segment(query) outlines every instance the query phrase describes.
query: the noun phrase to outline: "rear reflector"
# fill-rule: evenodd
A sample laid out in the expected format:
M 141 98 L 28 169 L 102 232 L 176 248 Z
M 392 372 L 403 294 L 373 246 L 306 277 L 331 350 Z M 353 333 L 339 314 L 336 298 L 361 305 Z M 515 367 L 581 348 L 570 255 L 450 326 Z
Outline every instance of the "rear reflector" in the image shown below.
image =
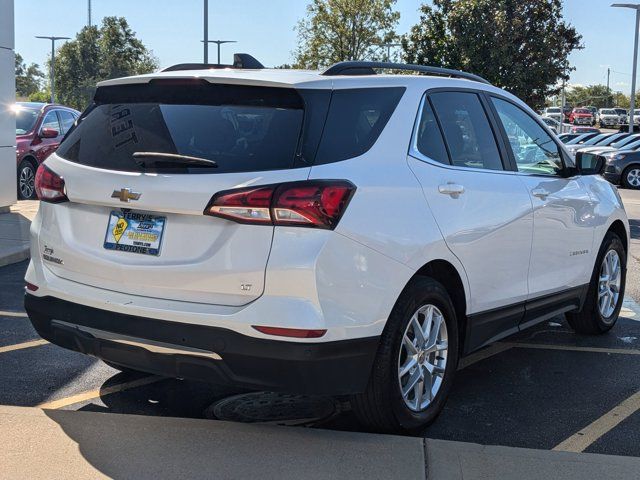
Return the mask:
M 322 337 L 326 333 L 327 329 L 298 329 L 275 327 L 257 326 L 253 326 L 253 328 L 262 333 L 270 335 L 293 338 L 317 338 Z
M 29 282 L 25 282 L 25 286 L 26 290 L 31 291 L 37 291 L 39 287 Z
M 63 178 L 48 168 L 45 164 L 41 164 L 36 172 L 35 181 L 35 190 L 40 201 L 51 203 L 58 203 L 68 201 L 65 191 L 65 183 Z
M 352 183 L 344 180 L 312 180 L 230 190 L 215 194 L 203 214 L 221 217 L 241 223 L 298 226 L 329 229 L 334 229 L 338 223 L 356 189 Z

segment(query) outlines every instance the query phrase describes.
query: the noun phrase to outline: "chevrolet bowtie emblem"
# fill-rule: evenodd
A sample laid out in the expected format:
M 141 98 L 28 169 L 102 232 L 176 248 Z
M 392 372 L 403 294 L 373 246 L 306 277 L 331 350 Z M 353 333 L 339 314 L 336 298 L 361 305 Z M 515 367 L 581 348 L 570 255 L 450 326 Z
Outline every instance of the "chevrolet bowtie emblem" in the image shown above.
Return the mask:
M 131 200 L 137 200 L 141 197 L 141 193 L 135 192 L 128 188 L 123 188 L 119 190 L 114 190 L 110 198 L 116 198 L 123 202 L 127 203 Z

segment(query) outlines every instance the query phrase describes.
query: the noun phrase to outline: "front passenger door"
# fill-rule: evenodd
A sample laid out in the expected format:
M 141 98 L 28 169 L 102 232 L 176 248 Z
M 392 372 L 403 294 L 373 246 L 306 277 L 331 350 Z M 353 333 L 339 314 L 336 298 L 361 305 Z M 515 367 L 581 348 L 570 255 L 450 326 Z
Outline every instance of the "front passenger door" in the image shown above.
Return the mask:
M 579 176 L 565 177 L 565 169 L 561 150 L 552 137 L 529 113 L 514 103 L 502 98 L 492 97 L 491 99 L 509 141 L 512 157 L 518 172 L 517 176 L 525 185 L 531 197 L 534 215 L 533 241 L 529 273 L 529 298 L 532 299 L 568 291 L 573 288 L 589 283 L 592 267 L 593 245 L 595 206 Z
M 502 336 L 516 331 L 524 310 L 523 306 L 528 294 L 527 282 L 533 223 L 530 198 L 524 186 L 514 173 L 505 169 L 504 151 L 490 123 L 486 104 L 480 93 L 465 91 L 434 92 L 424 97 L 419 118 L 416 124 L 408 163 L 421 184 L 426 200 L 449 249 L 462 263 L 469 281 L 471 301 L 466 310 L 471 317 L 466 347 L 473 349 Z

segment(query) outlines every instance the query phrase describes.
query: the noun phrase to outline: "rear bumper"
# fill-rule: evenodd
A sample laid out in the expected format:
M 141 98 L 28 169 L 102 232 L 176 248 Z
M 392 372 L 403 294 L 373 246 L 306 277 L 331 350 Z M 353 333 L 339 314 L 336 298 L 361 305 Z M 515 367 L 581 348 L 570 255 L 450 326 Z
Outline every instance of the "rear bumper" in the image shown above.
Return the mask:
M 26 293 L 25 308 L 34 327 L 41 336 L 54 344 L 138 370 L 169 377 L 180 377 L 245 388 L 305 394 L 338 395 L 362 392 L 366 388 L 380 337 L 373 337 L 318 343 L 290 342 L 249 337 L 227 329 L 128 315 L 90 307 L 51 297 L 37 297 Z

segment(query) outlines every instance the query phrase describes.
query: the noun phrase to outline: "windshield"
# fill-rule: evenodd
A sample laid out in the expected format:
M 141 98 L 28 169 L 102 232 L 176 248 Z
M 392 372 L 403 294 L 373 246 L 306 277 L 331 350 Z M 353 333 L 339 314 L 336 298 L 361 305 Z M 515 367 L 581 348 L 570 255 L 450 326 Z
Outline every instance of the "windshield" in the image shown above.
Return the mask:
M 16 119 L 16 135 L 23 135 L 28 133 L 33 129 L 38 118 L 39 110 L 27 108 L 19 107 L 14 108 Z
M 560 113 L 560 108 L 547 108 L 547 113 Z
M 577 144 L 590 138 L 593 134 L 588 133 L 586 134 L 579 134 L 567 142 L 567 145 Z
M 630 136 L 617 141 L 610 144 L 611 147 L 618 148 L 622 147 L 636 141 L 640 138 L 640 135 L 632 135 Z
M 620 140 L 630 135 L 627 134 L 614 134 L 603 140 L 596 143 L 597 145 L 604 146 L 608 146 L 615 142 Z
M 590 110 L 586 109 L 578 109 L 574 110 L 574 113 L 583 114 L 590 114 L 591 112 Z
M 606 115 L 615 115 L 618 113 L 614 110 L 606 109 L 601 111 L 601 114 Z

